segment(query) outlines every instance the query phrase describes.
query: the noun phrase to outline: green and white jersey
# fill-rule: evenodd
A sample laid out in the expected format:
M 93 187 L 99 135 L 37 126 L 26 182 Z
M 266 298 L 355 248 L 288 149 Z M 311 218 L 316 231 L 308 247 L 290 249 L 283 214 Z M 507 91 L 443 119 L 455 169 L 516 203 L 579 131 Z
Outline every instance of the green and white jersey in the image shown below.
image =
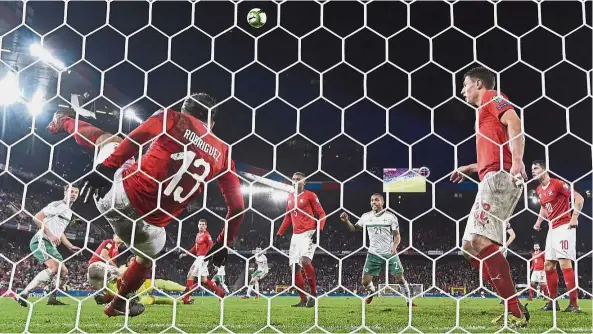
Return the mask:
M 258 270 L 266 272 L 268 269 L 267 257 L 266 256 L 262 254 L 258 255 L 256 254 L 255 260 L 257 265 L 257 269 L 255 270 Z
M 366 227 L 369 240 L 369 253 L 380 254 L 378 255 L 390 254 L 394 243 L 393 231 L 399 230 L 398 218 L 392 213 L 385 211 L 379 214 L 376 214 L 371 211 L 362 215 L 360 219 L 355 225 L 365 228 Z
M 44 224 L 53 235 L 60 237 L 64 232 L 70 223 L 72 219 L 73 213 L 69 207 L 63 199 L 59 201 L 55 201 L 49 204 L 44 208 L 42 210 L 46 217 L 43 222 Z M 47 236 L 44 235 L 43 229 L 38 230 L 38 235 L 39 235 L 47 239 Z
M 217 272 L 216 275 L 219 276 L 225 276 L 225 266 L 221 266 L 217 268 Z

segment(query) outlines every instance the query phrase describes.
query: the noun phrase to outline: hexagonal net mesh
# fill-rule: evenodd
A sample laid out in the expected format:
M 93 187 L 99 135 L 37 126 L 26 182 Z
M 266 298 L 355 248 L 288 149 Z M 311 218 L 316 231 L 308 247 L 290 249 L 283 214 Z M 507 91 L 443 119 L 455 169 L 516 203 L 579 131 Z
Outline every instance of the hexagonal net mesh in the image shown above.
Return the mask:
M 591 267 L 592 245 L 591 187 L 593 176 L 591 1 L 66 1 L 0 1 L 0 98 L 2 125 L 0 136 L 0 315 L 2 332 L 463 332 L 530 331 L 593 332 Z

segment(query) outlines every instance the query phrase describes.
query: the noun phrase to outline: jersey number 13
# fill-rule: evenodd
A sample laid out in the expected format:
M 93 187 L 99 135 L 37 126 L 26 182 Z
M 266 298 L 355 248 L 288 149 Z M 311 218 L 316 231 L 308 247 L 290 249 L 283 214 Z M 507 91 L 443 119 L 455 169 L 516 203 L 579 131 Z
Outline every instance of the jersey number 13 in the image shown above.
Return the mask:
M 202 158 L 196 160 L 196 153 L 192 151 L 185 151 L 177 153 L 171 155 L 171 159 L 177 161 L 181 160 L 183 161 L 181 166 L 175 174 L 164 191 L 164 195 L 169 196 L 173 193 L 173 197 L 175 201 L 180 203 L 184 202 L 192 196 L 199 188 L 209 174 L 211 169 L 210 165 Z M 184 190 L 181 186 L 177 185 L 185 174 L 190 175 L 195 181 L 195 183 L 191 190 L 189 190 L 186 196 L 182 197 L 181 195 Z M 204 167 L 202 173 L 194 173 L 187 170 L 192 166 L 196 168 Z

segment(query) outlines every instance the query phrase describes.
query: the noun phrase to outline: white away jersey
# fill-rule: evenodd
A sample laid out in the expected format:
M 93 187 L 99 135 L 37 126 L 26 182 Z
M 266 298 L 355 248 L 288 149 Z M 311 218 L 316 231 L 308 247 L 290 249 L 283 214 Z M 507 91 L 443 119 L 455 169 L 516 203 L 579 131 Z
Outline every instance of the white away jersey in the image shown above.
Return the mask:
M 217 268 L 217 271 L 216 275 L 225 276 L 225 266 L 221 266 Z
M 372 253 L 382 255 L 390 254 L 393 246 L 393 231 L 399 230 L 398 220 L 396 216 L 389 212 L 385 211 L 382 213 L 377 215 L 371 211 L 370 212 L 364 213 L 356 224 L 357 226 L 366 227 L 369 238 L 369 252 Z
M 267 271 L 268 269 L 267 258 L 265 255 L 261 254 L 262 255 L 256 255 L 255 260 L 257 265 L 257 269 L 263 271 Z
M 55 201 L 47 205 L 42 211 L 45 215 L 44 223 L 52 234 L 59 238 L 62 235 L 71 221 L 73 214 L 70 208 L 63 199 L 59 201 Z M 38 232 L 41 235 L 43 235 L 43 229 Z

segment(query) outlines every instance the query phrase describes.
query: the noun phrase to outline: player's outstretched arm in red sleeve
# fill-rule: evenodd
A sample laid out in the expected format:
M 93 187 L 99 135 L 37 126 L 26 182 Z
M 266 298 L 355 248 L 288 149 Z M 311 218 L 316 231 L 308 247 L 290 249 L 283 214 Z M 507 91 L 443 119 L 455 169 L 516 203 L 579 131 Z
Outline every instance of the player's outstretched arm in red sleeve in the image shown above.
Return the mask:
M 197 243 L 194 243 L 192 247 L 189 251 L 190 254 L 197 255 L 198 246 Z
M 238 176 L 233 172 L 236 172 L 234 163 L 232 160 L 230 171 L 220 176 L 217 180 L 219 186 L 226 203 L 228 211 L 226 217 L 228 221 L 228 226 L 222 230 L 217 238 L 217 242 L 221 244 L 224 242 L 225 231 L 228 227 L 227 238 L 227 245 L 229 245 L 235 238 L 241 225 L 243 224 L 245 213 L 244 215 L 245 206 L 241 190 L 241 186 Z
M 291 224 L 292 222 L 291 212 L 289 212 L 288 203 L 288 199 L 287 201 L 286 212 L 287 212 L 284 218 L 280 227 L 278 230 L 277 235 L 282 236 L 283 236 L 285 232 Z
M 316 213 L 317 213 L 319 221 L 320 228 L 321 232 L 324 228 L 326 220 L 326 214 L 316 194 L 315 194 L 308 200 L 310 200 L 310 204 L 313 208 Z
M 142 145 L 149 141 L 163 132 L 163 122 L 165 115 L 169 115 L 170 112 L 166 113 L 162 111 L 156 113 L 145 121 L 128 135 L 118 146 L 115 150 L 102 164 L 108 167 L 121 167 L 127 160 L 136 155 L 137 155 L 140 150 L 140 145 Z M 172 126 L 173 121 L 169 121 L 167 125 L 167 130 Z

